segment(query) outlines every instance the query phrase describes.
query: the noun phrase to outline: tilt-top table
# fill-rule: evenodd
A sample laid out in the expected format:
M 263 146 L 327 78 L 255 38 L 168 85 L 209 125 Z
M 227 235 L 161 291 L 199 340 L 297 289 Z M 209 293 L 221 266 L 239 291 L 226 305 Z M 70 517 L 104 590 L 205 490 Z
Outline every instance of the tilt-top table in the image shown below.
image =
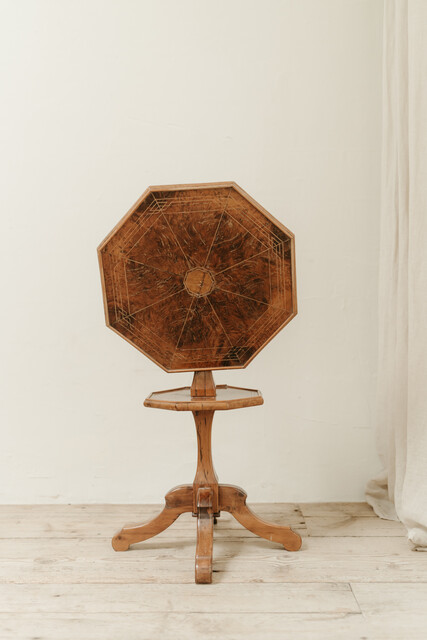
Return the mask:
M 244 368 L 257 354 L 296 314 L 294 239 L 293 234 L 234 183 L 150 187 L 99 247 L 99 254 L 107 325 L 167 371 L 194 371 L 193 386 L 152 393 L 144 402 L 145 407 L 192 412 L 195 420 L 198 445 L 197 469 L 193 484 L 177 486 L 166 495 L 164 509 L 157 517 L 145 524 L 124 527 L 112 540 L 115 551 L 126 551 L 130 545 L 153 537 L 171 525 L 181 513 L 190 512 L 197 518 L 197 537 L 195 579 L 197 583 L 211 583 L 212 576 L 213 528 L 222 511 L 228 511 L 245 527 L 257 535 L 282 544 L 286 550 L 295 551 L 301 547 L 301 537 L 289 528 L 260 520 L 246 505 L 246 493 L 238 487 L 219 483 L 212 461 L 211 434 L 214 412 L 260 405 L 264 402 L 259 391 L 223 385 L 215 386 L 212 369 Z

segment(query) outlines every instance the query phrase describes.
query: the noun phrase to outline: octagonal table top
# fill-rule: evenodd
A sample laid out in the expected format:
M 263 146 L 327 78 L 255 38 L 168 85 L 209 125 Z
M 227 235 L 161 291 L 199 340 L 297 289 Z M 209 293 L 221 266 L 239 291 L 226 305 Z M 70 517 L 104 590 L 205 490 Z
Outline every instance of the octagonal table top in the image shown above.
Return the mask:
M 296 314 L 294 235 L 235 183 L 211 183 L 194 185 L 176 185 L 149 187 L 98 248 L 102 279 L 106 320 L 108 326 L 141 351 L 166 371 L 181 371 L 245 367 L 256 355 Z

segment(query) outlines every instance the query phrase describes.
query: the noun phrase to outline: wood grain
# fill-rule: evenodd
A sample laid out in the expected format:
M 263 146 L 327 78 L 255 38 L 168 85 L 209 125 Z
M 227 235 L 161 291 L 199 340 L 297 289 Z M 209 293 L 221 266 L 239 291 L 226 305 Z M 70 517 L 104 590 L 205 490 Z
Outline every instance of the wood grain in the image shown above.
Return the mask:
M 427 620 L 424 604 L 427 594 L 427 554 L 412 551 L 405 536 L 386 536 L 381 523 L 365 503 L 289 504 L 256 504 L 256 510 L 267 520 L 286 520 L 304 527 L 304 518 L 318 518 L 322 536 L 305 536 L 301 553 L 287 553 L 279 544 L 258 538 L 241 527 L 228 512 L 224 511 L 215 531 L 215 559 L 212 584 L 194 585 L 194 556 L 196 520 L 187 512 L 157 538 L 138 545 L 135 552 L 114 554 L 107 538 L 111 518 L 117 523 L 138 510 L 148 520 L 159 508 L 153 505 L 0 505 L 0 637 L 4 640 L 80 640 L 153 639 L 176 640 L 202 636 L 214 640 L 240 640 L 244 637 L 260 640 L 286 637 L 307 640 L 361 640 L 424 640 Z M 320 519 L 339 521 L 343 515 L 354 517 L 353 536 L 336 536 Z M 377 536 L 371 535 L 378 523 Z
M 202 488 L 206 489 L 209 488 L 211 492 L 211 506 L 215 515 L 219 513 L 219 497 L 218 478 L 214 468 L 212 456 L 211 440 L 212 426 L 214 411 L 193 411 L 196 429 L 198 448 L 197 463 L 196 472 L 193 484 L 193 513 L 196 515 L 199 511 L 199 490 Z
M 258 582 L 263 583 L 305 583 L 309 582 L 388 583 L 404 582 L 416 584 L 427 581 L 427 554 L 412 551 L 405 537 L 330 537 L 304 538 L 300 553 L 285 552 L 282 545 L 256 537 L 240 537 L 240 530 L 228 531 L 225 539 L 218 537 L 217 531 L 222 525 L 222 516 L 215 528 L 215 545 L 213 582 L 217 584 Z M 188 530 L 177 538 L 173 528 L 153 539 L 142 543 L 125 553 L 114 553 L 109 540 L 79 539 L 72 538 L 3 540 L 0 546 L 0 583 L 54 584 L 67 584 L 178 583 L 194 584 L 194 562 L 196 519 L 192 518 L 188 523 Z M 265 514 L 266 518 L 273 519 L 273 514 Z
M 212 371 L 195 371 L 191 388 L 191 398 L 199 398 L 203 397 L 216 398 L 216 386 L 213 378 Z
M 167 528 L 183 513 L 193 510 L 193 491 L 191 485 L 181 485 L 171 490 L 165 497 L 165 506 L 162 512 L 148 523 L 140 525 L 127 525 L 123 529 L 112 538 L 112 546 L 115 551 L 124 551 L 128 550 L 130 545 L 146 540 L 159 534 Z
M 357 535 L 370 536 L 406 536 L 406 531 L 404 525 L 400 522 L 369 517 L 359 518 L 353 516 L 338 515 L 329 517 L 313 516 L 306 516 L 305 521 L 310 536 L 353 536 Z
M 89 590 L 85 584 L 9 584 L 1 593 L 1 612 L 16 613 L 24 611 L 28 613 L 98 613 L 111 614 L 188 612 L 209 613 L 213 611 L 219 613 L 249 613 L 254 610 L 264 613 L 328 612 L 337 611 L 344 613 L 358 612 L 359 608 L 349 585 L 345 583 L 311 583 L 291 584 L 267 583 L 262 585 L 253 582 L 239 585 L 226 583 L 201 589 L 193 584 L 139 584 L 137 588 L 132 584 L 92 584 Z
M 35 636 L 35 629 L 42 633 L 41 639 L 46 640 L 115 640 L 123 637 L 127 640 L 152 640 L 157 637 L 166 640 L 187 640 L 191 638 L 203 638 L 219 640 L 283 640 L 285 628 L 288 637 L 300 640 L 329 640 L 333 637 L 340 639 L 355 640 L 366 638 L 370 640 L 395 640 L 397 636 L 376 636 L 368 635 L 370 628 L 361 613 L 317 613 L 313 615 L 293 613 L 289 614 L 229 613 L 213 612 L 215 613 L 171 613 L 166 616 L 162 613 L 116 615 L 94 614 L 77 615 L 71 614 L 19 614 L 12 617 L 8 614 L 0 614 L 0 637 L 4 640 L 33 640 L 41 636 Z M 400 640 L 409 640 L 407 636 L 399 636 Z M 417 636 L 420 640 L 424 640 L 425 636 Z M 61 639 L 60 630 L 65 630 Z
M 285 549 L 289 551 L 297 551 L 301 548 L 302 540 L 300 536 L 289 527 L 279 525 L 265 521 L 258 517 L 246 504 L 247 495 L 241 488 L 230 485 L 220 485 L 219 496 L 219 506 L 220 510 L 229 511 L 238 521 L 243 526 L 258 536 L 282 544 Z
M 153 394 L 146 400 L 145 405 L 175 410 L 192 410 L 196 428 L 197 440 L 197 466 L 192 488 L 186 484 L 176 488 L 166 495 L 166 505 L 162 512 L 148 523 L 124 527 L 112 540 L 112 546 L 117 551 L 127 551 L 130 545 L 141 542 L 162 532 L 172 524 L 182 512 L 192 511 L 197 520 L 197 536 L 195 570 L 195 583 L 208 583 L 212 581 L 213 526 L 222 511 L 231 513 L 241 525 L 253 533 L 270 541 L 279 542 L 286 550 L 297 551 L 301 546 L 301 537 L 288 526 L 270 523 L 256 516 L 246 504 L 246 494 L 242 489 L 229 485 L 220 485 L 213 465 L 211 439 L 213 419 L 216 407 L 233 408 L 245 406 L 246 402 L 257 404 L 263 401 L 258 391 L 244 389 L 215 386 L 211 372 L 195 372 L 192 387 Z M 227 405 L 230 401 L 238 404 Z M 208 393 L 212 396 L 199 395 Z
M 158 515 L 163 508 L 161 504 L 145 505 L 136 504 L 106 505 L 4 505 L 0 506 L 0 540 L 40 537 L 47 540 L 65 538 L 92 540 L 98 539 L 100 544 L 104 544 L 103 540 L 111 538 L 111 530 L 117 529 L 126 521 L 131 521 L 138 513 L 141 521 L 148 521 Z M 263 517 L 272 517 L 278 524 L 289 524 L 300 532 L 305 532 L 305 523 L 298 505 L 291 503 L 282 504 L 263 503 L 254 505 L 256 512 Z M 221 516 L 221 522 L 215 533 L 216 538 L 224 539 L 238 535 L 239 538 L 253 537 L 253 534 L 244 529 L 229 513 L 225 512 Z M 187 537 L 195 524 L 190 512 L 181 515 L 174 523 L 173 528 L 162 533 L 162 540 Z
M 195 582 L 198 584 L 207 584 L 212 582 L 213 537 L 213 489 L 209 486 L 204 486 L 197 489 L 196 499 L 197 505 L 197 539 L 195 561 Z
M 365 502 L 323 502 L 311 503 L 303 502 L 298 504 L 303 515 L 309 517 L 354 517 L 358 519 L 362 517 L 371 517 L 378 520 L 378 518 L 370 505 Z
M 144 406 L 154 408 L 178 411 L 204 411 L 227 410 L 263 405 L 263 398 L 260 391 L 225 385 L 216 385 L 216 394 L 215 398 L 207 396 L 203 397 L 193 396 L 192 388 L 186 387 L 163 391 L 154 392 L 148 396 L 144 402 Z
M 233 182 L 195 185 L 175 185 L 150 187 L 101 244 L 98 249 L 107 325 L 167 371 L 201 370 L 245 367 L 253 358 L 297 313 L 295 274 L 294 237 L 291 232 Z

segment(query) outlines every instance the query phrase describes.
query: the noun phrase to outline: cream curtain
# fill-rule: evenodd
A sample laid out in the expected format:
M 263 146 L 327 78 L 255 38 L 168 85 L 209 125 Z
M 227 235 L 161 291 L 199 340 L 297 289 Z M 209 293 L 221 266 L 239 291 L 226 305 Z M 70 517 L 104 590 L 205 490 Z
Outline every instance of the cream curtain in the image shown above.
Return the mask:
M 382 195 L 379 297 L 380 340 L 379 353 L 377 439 L 383 471 L 367 485 L 367 499 L 379 516 L 390 519 L 400 519 L 407 527 L 409 540 L 419 549 L 427 549 L 427 0 L 385 0 L 384 13 Z

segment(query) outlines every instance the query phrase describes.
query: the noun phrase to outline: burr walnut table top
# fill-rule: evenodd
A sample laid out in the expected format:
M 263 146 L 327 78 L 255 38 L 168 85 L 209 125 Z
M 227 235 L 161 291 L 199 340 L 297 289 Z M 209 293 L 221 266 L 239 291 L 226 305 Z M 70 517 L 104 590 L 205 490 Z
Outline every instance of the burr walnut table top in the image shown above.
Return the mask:
M 216 385 L 216 398 L 191 398 L 191 387 L 186 387 L 152 393 L 145 401 L 144 405 L 148 407 L 166 409 L 180 411 L 193 411 L 226 410 L 254 406 L 263 404 L 263 398 L 260 392 L 255 390 L 224 385 Z
M 104 302 L 107 325 L 167 371 L 193 371 L 245 367 L 255 356 L 297 313 L 293 234 L 239 187 L 232 182 L 193 185 L 151 186 L 98 248 L 103 285 Z

